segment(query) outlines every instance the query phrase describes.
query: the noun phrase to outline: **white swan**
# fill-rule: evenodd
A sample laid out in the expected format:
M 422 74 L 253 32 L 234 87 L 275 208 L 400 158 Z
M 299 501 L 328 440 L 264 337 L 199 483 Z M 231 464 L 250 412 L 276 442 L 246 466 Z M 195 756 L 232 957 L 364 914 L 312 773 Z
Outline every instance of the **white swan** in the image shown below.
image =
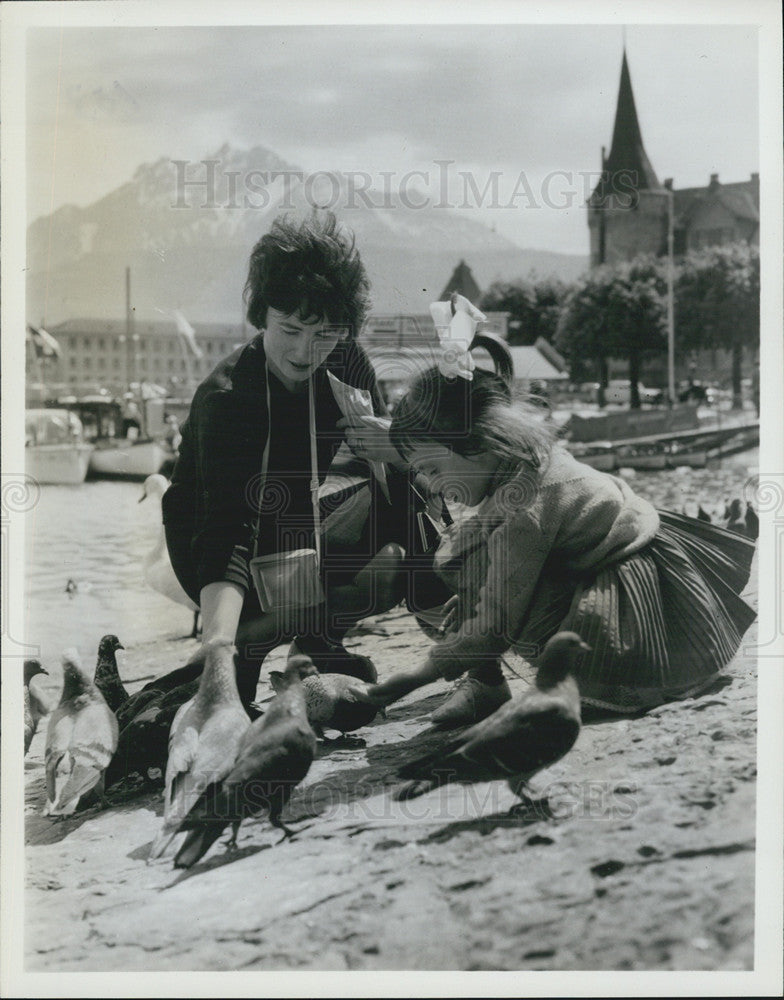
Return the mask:
M 140 503 L 148 497 L 158 498 L 158 514 L 159 532 L 153 549 L 147 553 L 144 559 L 144 578 L 148 585 L 166 598 L 187 608 L 194 613 L 194 622 L 191 637 L 195 638 L 198 633 L 198 624 L 199 608 L 188 596 L 177 579 L 171 564 L 165 540 L 165 534 L 160 511 L 160 502 L 170 483 L 163 475 L 157 473 L 148 476 L 143 485 L 143 493 L 139 501 Z

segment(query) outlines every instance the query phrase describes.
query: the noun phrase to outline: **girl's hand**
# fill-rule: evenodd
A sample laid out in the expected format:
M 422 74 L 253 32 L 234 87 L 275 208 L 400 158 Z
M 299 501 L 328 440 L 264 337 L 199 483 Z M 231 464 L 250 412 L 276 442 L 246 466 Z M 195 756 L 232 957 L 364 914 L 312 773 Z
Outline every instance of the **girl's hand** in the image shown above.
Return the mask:
M 336 425 L 345 431 L 348 446 L 357 457 L 370 461 L 378 461 L 400 466 L 404 465 L 402 457 L 392 445 L 389 438 L 390 418 L 379 417 L 370 415 L 342 417 Z
M 439 679 L 441 675 L 429 658 L 421 667 L 411 671 L 402 671 L 395 674 L 383 682 L 376 684 L 364 684 L 360 682 L 351 685 L 351 691 L 358 700 L 381 707 L 385 706 L 422 686 Z

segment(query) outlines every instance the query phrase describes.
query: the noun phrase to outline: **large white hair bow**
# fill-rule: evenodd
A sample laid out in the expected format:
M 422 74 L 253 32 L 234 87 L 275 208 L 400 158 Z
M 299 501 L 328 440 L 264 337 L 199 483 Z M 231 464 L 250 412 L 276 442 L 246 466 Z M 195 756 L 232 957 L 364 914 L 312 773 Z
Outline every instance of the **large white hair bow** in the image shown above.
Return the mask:
M 429 306 L 441 347 L 441 355 L 438 365 L 440 373 L 447 378 L 461 377 L 467 380 L 472 380 L 475 363 L 469 349 L 479 323 L 486 321 L 486 316 L 466 298 L 454 291 L 449 302 L 433 302 Z

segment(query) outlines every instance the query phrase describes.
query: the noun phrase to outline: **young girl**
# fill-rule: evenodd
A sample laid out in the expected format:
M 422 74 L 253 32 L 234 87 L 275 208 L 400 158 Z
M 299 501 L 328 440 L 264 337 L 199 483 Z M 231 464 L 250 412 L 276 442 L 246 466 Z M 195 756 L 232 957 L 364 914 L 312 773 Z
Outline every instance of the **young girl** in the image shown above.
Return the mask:
M 561 630 L 575 630 L 591 647 L 580 663 L 578 681 L 584 703 L 619 712 L 632 712 L 697 693 L 731 660 L 756 613 L 738 596 L 749 576 L 754 547 L 750 540 L 697 520 L 654 509 L 621 479 L 578 462 L 553 436 L 536 409 L 511 402 L 507 386 L 495 375 L 477 369 L 471 378 L 446 378 L 436 368 L 423 373 L 398 406 L 391 430 L 392 442 L 413 467 L 427 477 L 431 489 L 477 509 L 445 535 L 435 558 L 435 571 L 455 591 L 446 621 L 446 637 L 432 648 L 424 664 L 366 689 L 370 699 L 382 705 L 440 677 L 451 679 L 468 672 L 467 679 L 433 717 L 444 726 L 468 724 L 485 717 L 511 696 L 500 667 L 500 656 L 511 646 L 527 658 L 535 657 L 549 637 Z

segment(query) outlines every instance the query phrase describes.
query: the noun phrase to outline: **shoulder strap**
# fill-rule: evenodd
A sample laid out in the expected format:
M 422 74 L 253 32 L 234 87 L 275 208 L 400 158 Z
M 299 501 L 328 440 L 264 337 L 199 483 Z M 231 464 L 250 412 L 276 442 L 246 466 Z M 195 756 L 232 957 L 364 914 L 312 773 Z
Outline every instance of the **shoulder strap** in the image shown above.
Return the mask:
M 315 408 L 314 373 L 309 379 L 309 425 L 311 468 L 311 480 L 310 484 L 314 526 L 314 539 L 318 565 L 321 565 L 321 544 L 320 521 L 318 465 Z
M 314 539 L 318 565 L 321 561 L 321 545 L 318 464 L 316 431 L 314 379 L 312 375 L 309 380 L 309 427 L 311 470 L 310 488 L 314 522 Z M 267 477 L 272 429 L 271 398 L 267 367 L 265 360 L 264 371 L 268 427 L 265 445 L 263 450 L 258 495 L 258 512 L 253 535 L 252 557 L 257 558 L 265 484 Z

